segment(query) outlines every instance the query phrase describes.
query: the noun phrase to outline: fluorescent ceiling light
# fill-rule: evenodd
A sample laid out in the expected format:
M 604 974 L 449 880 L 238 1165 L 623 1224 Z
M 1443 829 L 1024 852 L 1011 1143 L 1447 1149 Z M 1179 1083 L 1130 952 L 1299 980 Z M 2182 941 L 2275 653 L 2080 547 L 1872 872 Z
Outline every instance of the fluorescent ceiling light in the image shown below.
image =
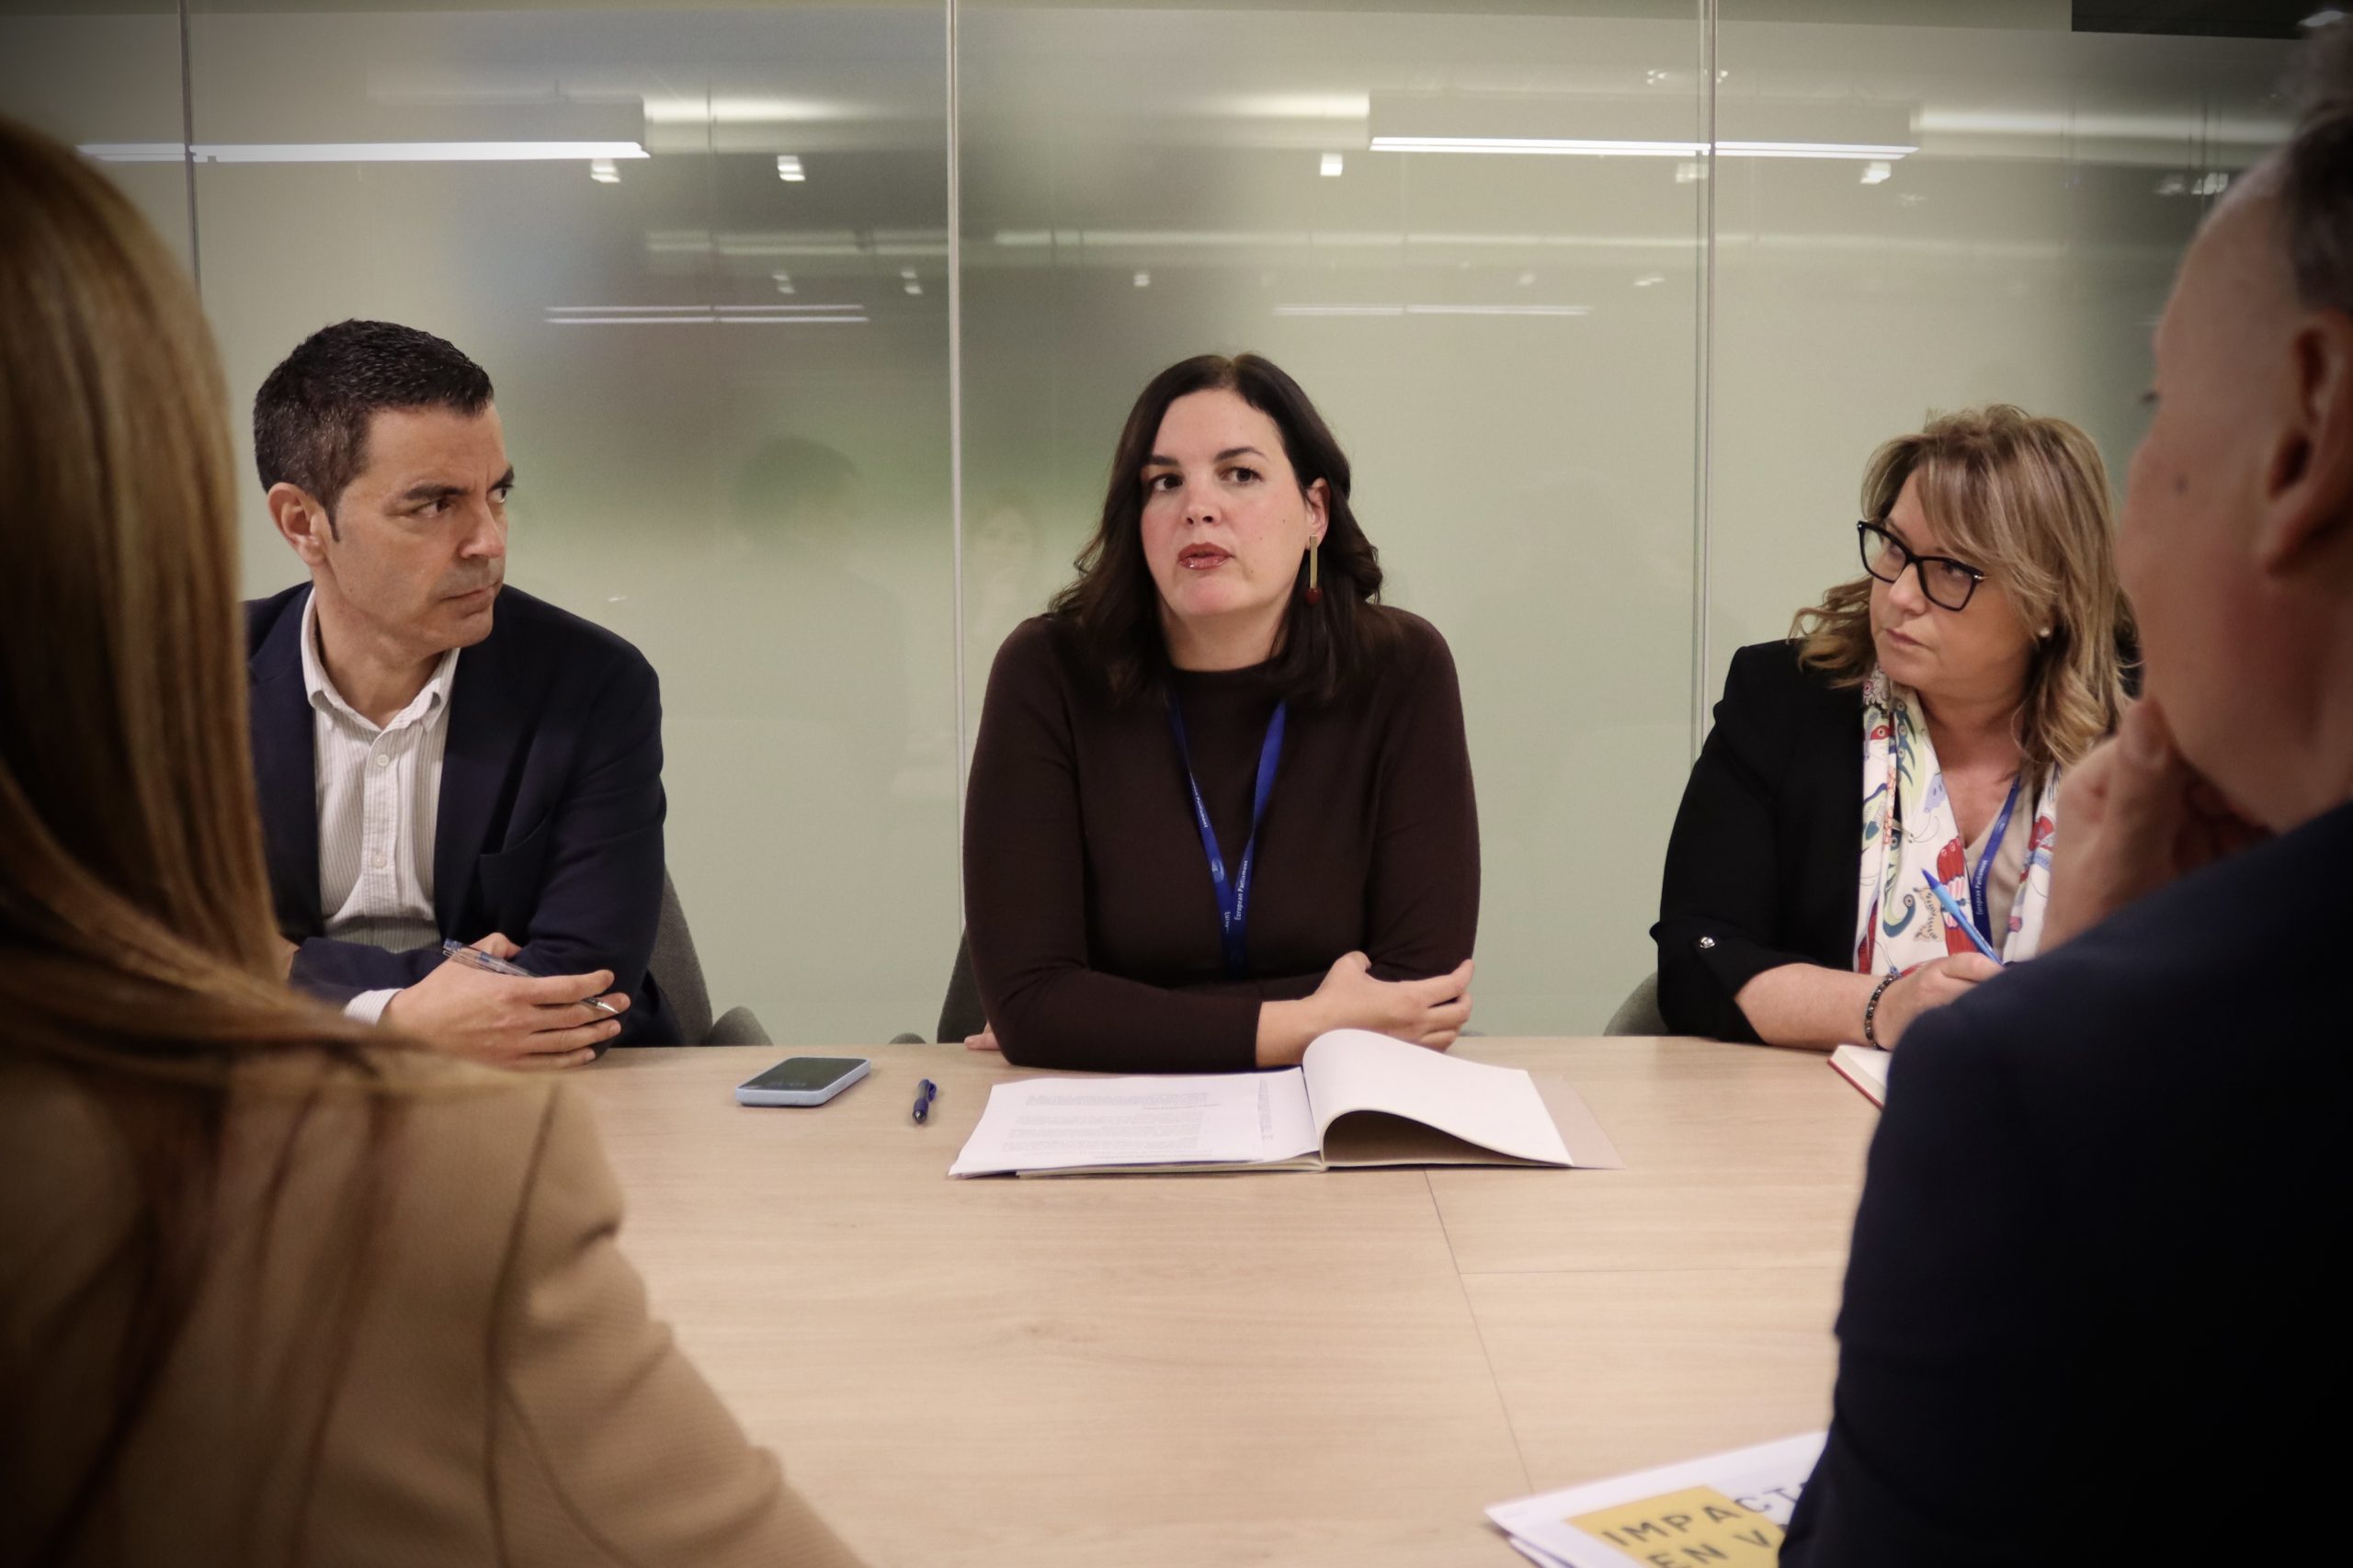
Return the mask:
M 1705 144 L 1687 142 L 1588 139 L 1446 136 L 1374 136 L 1369 144 L 1375 151 L 1511 154 L 1666 156 L 1690 157 L 1705 152 Z
M 1707 155 L 1711 143 L 1681 141 L 1448 136 L 1376 136 L 1370 142 L 1376 151 L 1492 154 L 1669 157 L 1688 159 Z M 1893 161 L 1917 151 L 1917 145 L 1827 142 L 1721 141 L 1712 144 L 1713 153 L 1725 156 Z
M 1580 317 L 1591 314 L 1591 306 L 1576 305 L 1452 304 L 1285 304 L 1274 306 L 1271 313 L 1277 317 L 1298 318 L 1400 317 L 1408 316 L 1506 316 Z
M 530 142 L 455 142 L 272 143 L 91 143 L 78 149 L 86 155 L 102 162 L 179 162 L 190 158 L 199 163 L 244 164 L 385 162 L 389 163 L 634 160 L 649 156 L 641 142 L 600 141 Z
M 757 305 L 634 305 L 548 306 L 545 319 L 549 324 L 708 324 L 717 323 L 742 324 L 864 324 L 870 320 L 858 304 L 765 304 Z
M 1374 150 L 1476 154 L 1666 158 L 1683 161 L 1722 156 L 1893 160 L 1918 150 L 1911 105 L 1745 97 L 1725 101 L 1709 137 L 1696 136 L 1689 106 L 1663 95 L 1410 93 L 1376 92 L 1370 100 L 1367 142 Z
M 1884 144 L 1813 142 L 1757 142 L 1722 141 L 1714 144 L 1718 155 L 1757 157 L 1895 161 L 1919 150 L 1916 144 Z

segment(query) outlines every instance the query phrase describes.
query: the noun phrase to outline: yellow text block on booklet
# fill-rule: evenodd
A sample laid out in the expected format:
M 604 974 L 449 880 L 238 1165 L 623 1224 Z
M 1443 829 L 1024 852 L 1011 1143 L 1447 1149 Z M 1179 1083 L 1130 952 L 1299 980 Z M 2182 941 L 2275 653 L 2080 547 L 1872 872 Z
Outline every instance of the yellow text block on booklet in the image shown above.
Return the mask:
M 1643 1563 L 1670 1568 L 1722 1564 L 1770 1568 L 1777 1563 L 1784 1530 L 1766 1516 L 1737 1503 L 1722 1492 L 1704 1486 L 1618 1505 L 1565 1519 L 1566 1523 Z

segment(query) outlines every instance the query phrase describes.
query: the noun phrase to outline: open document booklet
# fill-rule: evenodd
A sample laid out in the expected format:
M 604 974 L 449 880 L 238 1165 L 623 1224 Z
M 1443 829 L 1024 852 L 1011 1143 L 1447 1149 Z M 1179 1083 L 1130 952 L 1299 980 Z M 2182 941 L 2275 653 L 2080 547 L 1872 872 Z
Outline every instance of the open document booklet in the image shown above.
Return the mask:
M 1107 1078 L 1051 1077 L 997 1084 L 950 1176 L 1105 1174 L 1418 1165 L 1518 1165 L 1617 1168 L 1622 1163 L 1579 1096 L 1563 1081 L 1457 1058 L 1366 1031 L 1339 1029 L 1311 1043 L 1299 1068 L 1234 1074 Z
M 1784 1528 L 1824 1445 L 1825 1434 L 1818 1432 L 1500 1505 L 1486 1512 L 1517 1550 L 1540 1568 L 1651 1568 L 1652 1564 L 1722 1563 L 1768 1568 L 1778 1562 Z

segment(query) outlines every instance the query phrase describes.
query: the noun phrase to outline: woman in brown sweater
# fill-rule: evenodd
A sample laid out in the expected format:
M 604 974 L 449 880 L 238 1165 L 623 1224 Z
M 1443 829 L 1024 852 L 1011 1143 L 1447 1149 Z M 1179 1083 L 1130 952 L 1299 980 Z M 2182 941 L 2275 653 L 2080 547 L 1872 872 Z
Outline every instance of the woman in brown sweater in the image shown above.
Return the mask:
M 1250 356 L 1188 359 L 1157 375 L 1136 402 L 1120 440 L 1100 522 L 1073 585 L 1008 638 L 994 665 L 966 803 L 965 883 L 973 970 L 994 1042 L 1020 1064 L 1137 1071 L 1235 1070 L 1293 1063 L 1318 1033 L 1358 1027 L 1444 1050 L 1468 1019 L 1479 869 L 1475 806 L 1455 671 L 1444 640 L 1423 619 L 1378 604 L 1379 557 L 1351 514 L 1348 460 L 1298 384 L 1269 361 Z

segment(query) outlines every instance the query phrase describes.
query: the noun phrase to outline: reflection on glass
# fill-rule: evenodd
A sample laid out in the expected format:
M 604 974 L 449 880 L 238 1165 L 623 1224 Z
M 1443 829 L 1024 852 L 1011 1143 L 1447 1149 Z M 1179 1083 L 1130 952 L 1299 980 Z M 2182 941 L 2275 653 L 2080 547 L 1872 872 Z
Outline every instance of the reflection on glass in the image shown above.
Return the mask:
M 907 289 L 942 277 L 946 222 L 945 55 L 939 12 L 902 8 L 249 11 L 199 3 L 191 28 L 197 143 L 245 151 L 197 165 L 207 294 L 236 397 L 308 330 L 347 315 L 396 318 L 451 337 L 492 372 L 520 479 L 511 543 L 513 581 L 630 637 L 663 678 L 669 859 L 718 1006 L 749 1004 L 782 1042 L 871 1041 L 929 1027 L 957 926 L 945 289 Z M 247 577 L 256 592 L 291 581 L 296 564 L 267 531 L 256 501 L 248 517 Z
M 1329 15 L 1230 10 L 987 6 L 963 7 L 960 67 L 965 276 L 965 613 L 976 669 L 967 687 L 967 723 L 978 717 L 980 661 L 1017 613 L 1036 613 L 1099 508 L 1105 466 L 1133 391 L 1160 367 L 1200 351 L 1261 350 L 1287 368 L 1317 401 L 1357 463 L 1352 500 L 1381 548 L 1392 601 L 1430 618 L 1451 642 L 1461 673 L 1480 799 L 1484 865 L 1476 1026 L 1492 1032 L 1594 1030 L 1651 961 L 1644 930 L 1676 788 L 1688 763 L 1698 193 L 1672 158 L 1464 154 L 1381 146 L 1392 113 L 1403 133 L 1656 136 L 1689 156 L 1699 127 L 1697 14 L 1686 4 L 1616 7 L 1637 16 L 1461 16 L 1445 7 Z M 1028 584 L 982 540 L 1010 523 L 998 496 L 1017 491 L 1051 570 Z M 1641 129 L 1593 130 L 1559 120 L 1631 97 Z
M 63 0 L 51 0 L 45 16 L 39 6 L 0 7 L 0 112 L 74 146 L 108 142 L 131 143 L 158 150 L 158 157 L 136 165 L 111 165 L 108 173 L 184 264 L 191 255 L 190 213 L 183 156 L 180 32 L 177 7 L 171 0 L 119 0 L 96 16 Z
M 1856 571 L 1848 533 L 1863 460 L 1882 439 L 1916 427 L 1929 412 L 2006 401 L 2085 426 L 2118 477 L 2141 430 L 2152 327 L 2189 233 L 2232 176 L 2285 133 L 2273 93 L 2290 47 L 2285 41 L 2070 32 L 2068 6 L 1789 6 L 1766 0 L 1722 0 L 1719 125 L 1731 136 L 1776 101 L 1822 99 L 1908 119 L 1918 152 L 1883 165 L 1719 160 L 1711 412 L 1711 691 L 1737 644 L 1782 635 L 1791 609 Z
M 249 8 L 192 0 L 194 210 L 188 202 L 176 6 L 129 0 L 106 13 L 0 16 L 0 109 L 107 154 L 108 171 L 176 244 L 199 232 L 205 295 L 236 397 L 318 324 L 355 314 L 403 319 L 456 340 L 493 373 L 518 469 L 515 580 L 635 640 L 665 676 L 672 863 L 720 1004 L 752 1003 L 783 1039 L 848 1042 L 929 1028 L 958 925 L 955 782 L 996 644 L 1071 574 L 1122 411 L 1153 369 L 1204 349 L 1266 351 L 1308 386 L 1357 460 L 1355 504 L 1384 548 L 1392 599 L 1435 620 L 1456 649 L 1481 793 L 1486 872 L 1477 1026 L 1492 1032 L 1590 1030 L 1646 968 L 1660 858 L 1688 756 L 1692 689 L 1856 566 L 1846 534 L 1863 457 L 1930 410 L 2008 401 L 2085 426 L 2118 472 L 2140 426 L 2149 330 L 2194 222 L 2281 130 L 2282 40 L 2073 33 L 2060 0 L 1722 0 L 1714 52 L 1689 0 L 1417 11 L 960 4 L 963 538 L 949 532 L 947 69 L 943 6 Z M 253 498 L 246 582 L 261 593 L 294 576 Z

